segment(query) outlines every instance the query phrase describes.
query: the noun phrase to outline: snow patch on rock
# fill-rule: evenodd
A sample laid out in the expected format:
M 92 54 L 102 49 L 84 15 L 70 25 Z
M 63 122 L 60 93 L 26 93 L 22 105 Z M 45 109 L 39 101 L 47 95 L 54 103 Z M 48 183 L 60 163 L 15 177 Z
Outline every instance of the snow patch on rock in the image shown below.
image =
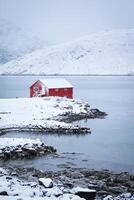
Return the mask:
M 53 183 L 51 179 L 49 178 L 40 178 L 39 181 L 39 183 L 45 187 L 46 188 L 52 188 L 53 187 Z
M 24 157 L 31 158 L 35 156 L 43 155 L 48 153 L 52 153 L 56 151 L 53 147 L 49 146 L 48 146 L 43 143 L 38 139 L 32 140 L 33 139 L 16 138 L 0 138 L 0 159 L 5 159 L 3 160 L 9 159 L 26 158 Z

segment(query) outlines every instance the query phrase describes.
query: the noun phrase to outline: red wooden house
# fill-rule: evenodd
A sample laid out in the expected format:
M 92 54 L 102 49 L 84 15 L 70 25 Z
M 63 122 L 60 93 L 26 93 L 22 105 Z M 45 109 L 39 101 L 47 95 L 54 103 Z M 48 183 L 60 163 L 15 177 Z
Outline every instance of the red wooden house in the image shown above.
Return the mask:
M 30 97 L 36 97 L 53 96 L 57 96 L 62 97 L 73 98 L 73 87 L 69 82 L 64 79 L 41 79 L 37 81 L 30 87 Z

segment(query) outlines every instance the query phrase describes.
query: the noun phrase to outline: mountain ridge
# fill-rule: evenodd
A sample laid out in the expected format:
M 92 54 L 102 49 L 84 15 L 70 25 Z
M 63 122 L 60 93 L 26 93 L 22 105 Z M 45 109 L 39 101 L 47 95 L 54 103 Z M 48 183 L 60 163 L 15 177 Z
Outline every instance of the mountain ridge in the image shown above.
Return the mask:
M 38 39 L 33 36 L 30 39 L 29 37 L 22 29 L 9 21 L 0 18 L 0 63 L 4 64 L 5 63 L 11 60 L 16 59 L 19 57 L 31 52 L 35 49 L 40 48 L 41 44 L 41 43 Z
M 133 28 L 129 29 L 118 29 L 107 31 L 105 31 L 89 35 L 73 41 L 63 44 L 46 47 L 35 51 L 15 60 L 9 62 L 3 65 L 0 65 L 0 74 L 20 74 L 55 75 L 114 75 L 130 75 L 134 74 L 134 29 Z

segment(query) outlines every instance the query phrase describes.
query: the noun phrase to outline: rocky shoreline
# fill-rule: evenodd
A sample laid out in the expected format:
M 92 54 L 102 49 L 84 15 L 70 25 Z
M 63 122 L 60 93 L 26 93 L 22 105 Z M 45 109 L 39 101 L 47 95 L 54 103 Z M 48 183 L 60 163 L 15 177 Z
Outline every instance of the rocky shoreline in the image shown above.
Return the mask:
M 87 189 L 89 189 L 89 191 L 87 190 L 88 196 L 90 190 L 91 196 L 93 197 L 90 198 L 85 196 L 84 199 L 107 200 L 134 200 L 134 175 L 132 175 L 126 172 L 117 173 L 106 170 L 100 171 L 93 170 L 79 169 L 68 169 L 63 171 L 55 172 L 45 172 L 32 168 L 8 168 L 9 172 L 9 176 L 14 176 L 24 181 L 37 183 L 39 179 L 43 177 L 51 179 L 59 188 L 65 188 L 62 192 L 63 195 L 64 191 L 66 193 L 72 194 L 72 190 L 75 188 L 81 188 L 81 191 Z M 92 196 L 93 195 L 92 191 L 94 191 L 95 197 Z M 86 192 L 83 194 L 85 195 Z M 79 197 L 78 193 L 77 194 Z
M 28 125 L 30 126 L 15 127 L 5 128 L 1 128 L 0 131 L 0 135 L 3 135 L 9 132 L 36 132 L 49 133 L 56 134 L 54 133 L 59 134 L 82 134 L 91 133 L 90 128 L 85 127 L 73 126 L 69 128 L 64 127 L 60 126 L 51 127 L 49 128 L 50 127 L 40 126 L 42 125 L 37 126 L 36 124 L 36 126 L 32 125 L 34 126 Z
M 55 134 L 53 133 L 63 134 L 61 133 L 76 134 L 82 134 L 91 133 L 91 132 L 90 128 L 86 127 L 81 127 L 77 125 L 66 126 L 62 126 L 61 124 L 53 126 L 53 127 L 46 126 L 40 125 L 34 125 L 30 124 L 26 126 L 14 127 L 10 127 L 0 128 L 0 135 L 6 134 L 8 132 L 14 132 L 12 131 L 21 132 L 25 131 L 36 132 L 51 133 Z M 106 113 L 101 111 L 98 109 L 92 109 L 88 110 L 88 108 L 87 111 L 87 113 L 81 113 L 77 114 L 71 113 L 65 113 L 57 117 L 58 121 L 68 123 L 72 123 L 76 121 L 78 121 L 84 119 L 88 119 L 103 118 L 107 115 Z M 87 108 L 90 107 L 87 104 Z
M 58 116 L 58 120 L 61 121 L 69 123 L 73 123 L 72 122 L 81 120 L 86 119 L 93 119 L 97 118 L 99 119 L 103 119 L 108 115 L 104 112 L 100 111 L 101 110 L 94 108 L 96 109 L 91 108 L 90 110 L 90 106 L 88 104 L 86 105 L 85 106 L 85 110 L 88 112 L 84 113 L 76 114 L 69 112 L 71 113 L 65 113 L 61 115 Z
M 37 156 L 41 156 L 43 155 L 55 153 L 57 151 L 52 146 L 48 146 L 40 141 L 39 139 L 34 140 L 21 138 L 0 138 L 0 160 L 6 160 L 13 159 L 11 160 L 27 158 L 32 158 Z

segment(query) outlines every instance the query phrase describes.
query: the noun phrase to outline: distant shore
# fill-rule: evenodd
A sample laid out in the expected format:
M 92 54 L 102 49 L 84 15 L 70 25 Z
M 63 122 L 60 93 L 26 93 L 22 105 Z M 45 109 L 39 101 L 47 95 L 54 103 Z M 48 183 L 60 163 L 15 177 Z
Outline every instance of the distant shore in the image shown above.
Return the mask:
M 82 76 L 90 76 L 88 77 L 93 76 L 99 76 L 97 77 L 101 76 L 99 77 L 104 76 L 118 76 L 116 77 L 121 76 L 134 76 L 134 74 L 117 74 L 119 75 L 115 74 L 100 74 L 102 75 L 96 74 L 0 74 L 0 76 L 47 76 L 45 77 L 49 76 L 47 77 L 52 76 L 58 76 L 56 77 L 60 76 L 58 77 L 63 76 L 69 76 L 67 77 L 71 76 L 69 77 L 75 76 L 79 76 L 77 77 Z

